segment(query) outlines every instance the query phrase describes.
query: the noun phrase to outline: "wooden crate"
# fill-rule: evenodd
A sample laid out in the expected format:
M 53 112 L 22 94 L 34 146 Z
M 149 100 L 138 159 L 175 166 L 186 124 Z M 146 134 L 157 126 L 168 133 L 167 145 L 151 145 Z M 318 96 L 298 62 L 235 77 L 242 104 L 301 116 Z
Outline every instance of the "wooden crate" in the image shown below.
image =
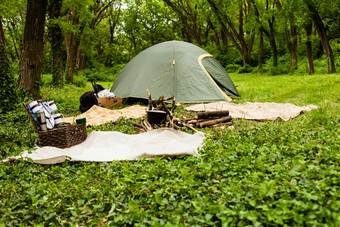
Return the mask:
M 120 107 L 122 104 L 123 99 L 122 98 L 114 97 L 105 97 L 101 98 L 97 98 L 98 102 L 98 105 L 101 107 L 107 108 L 116 107 Z

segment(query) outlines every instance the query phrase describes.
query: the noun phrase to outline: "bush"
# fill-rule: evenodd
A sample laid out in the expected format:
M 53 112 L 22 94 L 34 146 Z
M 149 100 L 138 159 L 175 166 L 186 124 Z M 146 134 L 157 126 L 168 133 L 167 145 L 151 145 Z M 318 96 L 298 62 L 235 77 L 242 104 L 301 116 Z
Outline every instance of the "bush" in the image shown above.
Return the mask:
M 118 64 L 110 68 L 100 67 L 98 68 L 86 69 L 80 72 L 79 73 L 88 79 L 86 80 L 88 81 L 100 81 L 113 82 L 116 78 L 119 73 L 125 65 L 126 64 Z
M 40 84 L 40 86 L 45 86 L 52 85 L 52 74 L 42 74 Z
M 328 63 L 326 57 L 323 56 L 323 57 L 319 59 L 315 59 L 314 61 L 314 65 L 315 73 L 319 73 L 323 74 L 328 73 Z
M 226 67 L 226 71 L 229 72 L 236 72 L 242 67 L 240 65 L 236 64 L 230 64 Z
M 79 75 L 80 76 L 75 76 L 73 79 L 73 84 L 78 87 L 85 87 L 87 82 L 87 78 L 85 76 Z
M 289 73 L 290 69 L 290 67 L 280 66 L 276 66 L 278 67 L 272 67 L 270 70 L 270 74 L 273 75 L 280 75 Z
M 238 70 L 238 73 L 251 73 L 253 70 L 251 66 L 250 65 L 246 65 L 242 67 Z
M 14 103 L 18 100 L 17 96 L 17 78 L 12 74 L 7 57 L 6 58 L 6 53 L 3 45 L 0 42 L 0 95 L 2 100 L 1 102 L 0 109 L 0 113 L 3 112 L 14 109 L 13 108 L 13 103 Z

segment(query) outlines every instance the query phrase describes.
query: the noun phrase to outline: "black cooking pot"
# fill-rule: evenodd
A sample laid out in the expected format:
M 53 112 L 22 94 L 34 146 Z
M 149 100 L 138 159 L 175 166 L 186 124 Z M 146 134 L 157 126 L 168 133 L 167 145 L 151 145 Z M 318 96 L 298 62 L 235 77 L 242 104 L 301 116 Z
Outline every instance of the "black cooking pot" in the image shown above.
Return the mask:
M 147 120 L 148 120 L 150 124 L 161 124 L 166 122 L 167 117 L 167 113 L 165 111 L 159 110 L 148 110 L 147 113 Z

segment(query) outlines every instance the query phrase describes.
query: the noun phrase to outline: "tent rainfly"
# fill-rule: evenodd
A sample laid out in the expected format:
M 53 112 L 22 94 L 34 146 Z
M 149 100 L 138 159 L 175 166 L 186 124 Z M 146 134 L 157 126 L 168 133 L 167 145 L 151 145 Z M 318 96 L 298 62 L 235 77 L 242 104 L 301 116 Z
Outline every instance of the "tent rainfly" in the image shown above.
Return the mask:
M 220 63 L 211 55 L 201 48 L 193 44 L 181 41 L 169 41 L 160 43 L 148 48 L 140 53 L 127 64 L 120 73 L 112 86 L 110 91 L 119 97 L 128 98 L 126 97 L 147 99 L 147 89 L 149 90 L 152 97 L 157 98 L 161 96 L 168 97 L 175 96 L 176 102 L 187 103 L 207 102 L 216 101 L 231 101 L 230 95 L 238 98 L 239 94 L 235 86 L 227 73 Z

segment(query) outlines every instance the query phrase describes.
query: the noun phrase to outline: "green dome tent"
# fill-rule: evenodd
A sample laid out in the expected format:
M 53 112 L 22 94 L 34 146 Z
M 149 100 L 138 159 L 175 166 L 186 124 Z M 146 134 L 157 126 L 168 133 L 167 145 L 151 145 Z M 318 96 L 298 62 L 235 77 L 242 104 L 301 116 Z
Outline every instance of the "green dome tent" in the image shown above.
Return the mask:
M 179 41 L 169 41 L 160 43 L 148 48 L 140 53 L 127 64 L 120 73 L 112 86 L 111 91 L 118 97 L 142 98 L 147 100 L 147 89 L 149 90 L 152 97 L 157 98 L 161 96 L 168 97 L 175 96 L 177 102 L 188 103 L 199 102 L 222 101 L 231 101 L 230 96 L 239 97 L 238 92 L 228 74 L 217 60 L 207 52 L 201 48 L 190 43 Z

